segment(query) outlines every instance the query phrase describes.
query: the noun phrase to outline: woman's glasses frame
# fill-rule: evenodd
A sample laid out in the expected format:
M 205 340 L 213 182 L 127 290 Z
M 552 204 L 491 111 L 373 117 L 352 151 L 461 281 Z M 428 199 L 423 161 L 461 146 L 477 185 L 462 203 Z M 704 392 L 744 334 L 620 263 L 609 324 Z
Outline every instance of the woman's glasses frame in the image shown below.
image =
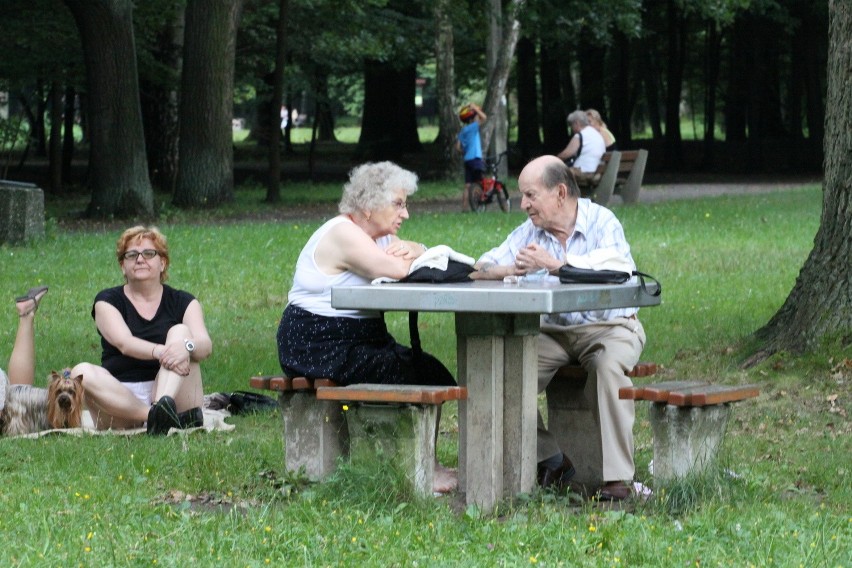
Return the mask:
M 131 250 L 127 251 L 122 254 L 122 259 L 127 260 L 133 261 L 135 262 L 140 255 L 146 260 L 150 260 L 159 255 L 158 251 L 154 249 L 146 249 L 141 251 Z

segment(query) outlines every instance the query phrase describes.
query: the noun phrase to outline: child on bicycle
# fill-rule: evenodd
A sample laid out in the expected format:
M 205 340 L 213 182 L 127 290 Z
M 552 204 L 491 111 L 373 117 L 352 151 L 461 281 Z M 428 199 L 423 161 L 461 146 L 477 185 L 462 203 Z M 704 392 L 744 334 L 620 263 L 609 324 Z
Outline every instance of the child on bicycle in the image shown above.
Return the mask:
M 469 103 L 461 108 L 459 112 L 459 118 L 464 125 L 458 135 L 458 139 L 456 143 L 456 149 L 463 153 L 465 180 L 462 201 L 462 212 L 470 211 L 470 196 L 472 185 L 481 180 L 485 167 L 482 157 L 482 153 L 480 133 L 480 124 L 486 121 L 487 117 L 480 107 L 474 103 Z

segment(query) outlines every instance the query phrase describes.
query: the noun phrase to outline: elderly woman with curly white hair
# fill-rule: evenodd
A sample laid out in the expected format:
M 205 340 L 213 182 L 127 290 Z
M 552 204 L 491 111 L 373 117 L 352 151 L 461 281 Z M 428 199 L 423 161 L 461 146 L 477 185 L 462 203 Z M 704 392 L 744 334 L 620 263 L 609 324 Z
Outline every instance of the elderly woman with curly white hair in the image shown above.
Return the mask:
M 331 305 L 331 288 L 335 286 L 368 284 L 378 277 L 402 278 L 407 275 L 412 261 L 425 252 L 424 245 L 399 239 L 397 234 L 404 220 L 408 219 L 407 198 L 417 190 L 417 175 L 390 162 L 363 164 L 353 169 L 344 187 L 338 215 L 324 223 L 310 238 L 298 257 L 293 283 L 277 334 L 279 358 L 282 369 L 289 377 L 330 378 L 340 384 L 373 383 L 438 385 L 456 385 L 452 375 L 440 361 L 425 352 L 414 363 L 411 349 L 397 343 L 388 331 L 381 313 L 376 311 L 335 309 Z M 452 490 L 457 484 L 452 472 L 436 464 L 434 490 L 444 492 Z

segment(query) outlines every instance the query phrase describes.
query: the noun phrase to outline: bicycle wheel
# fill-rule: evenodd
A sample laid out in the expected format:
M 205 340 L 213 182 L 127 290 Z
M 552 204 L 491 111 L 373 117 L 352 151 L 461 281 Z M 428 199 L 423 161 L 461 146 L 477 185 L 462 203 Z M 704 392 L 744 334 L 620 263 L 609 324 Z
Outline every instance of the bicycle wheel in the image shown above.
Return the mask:
M 509 213 L 511 210 L 511 200 L 508 191 L 505 186 L 502 182 L 497 182 L 496 193 L 499 205 L 501 209 L 504 213 Z
M 482 201 L 483 193 L 482 187 L 477 184 L 472 187 L 471 189 L 469 202 L 471 210 L 478 213 L 481 213 L 485 211 L 485 205 Z

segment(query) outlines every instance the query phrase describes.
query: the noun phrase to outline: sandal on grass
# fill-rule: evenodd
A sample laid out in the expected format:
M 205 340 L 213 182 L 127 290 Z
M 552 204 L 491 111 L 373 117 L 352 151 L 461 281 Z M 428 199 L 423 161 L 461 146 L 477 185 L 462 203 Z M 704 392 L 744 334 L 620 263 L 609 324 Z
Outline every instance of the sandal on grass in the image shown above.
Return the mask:
M 40 301 L 49 288 L 48 286 L 40 286 L 38 287 L 30 288 L 25 295 L 15 298 L 15 304 L 30 301 L 32 301 L 34 305 L 32 310 L 25 312 L 27 313 L 20 314 L 21 317 L 28 315 L 37 311 Z

